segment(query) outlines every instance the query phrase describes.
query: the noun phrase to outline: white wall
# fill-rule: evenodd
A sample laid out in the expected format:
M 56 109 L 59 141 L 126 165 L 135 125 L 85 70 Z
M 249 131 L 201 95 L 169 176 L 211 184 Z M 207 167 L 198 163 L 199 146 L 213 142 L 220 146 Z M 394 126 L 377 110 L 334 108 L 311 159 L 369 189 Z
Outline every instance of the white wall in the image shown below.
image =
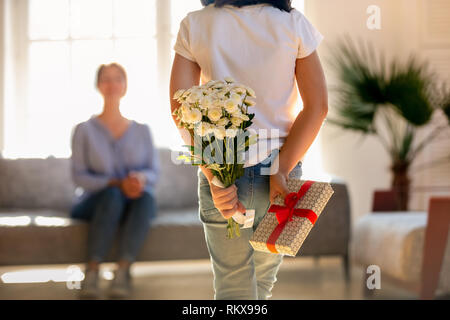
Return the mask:
M 395 56 L 406 57 L 411 53 L 415 53 L 430 60 L 443 76 L 447 74 L 443 65 L 450 65 L 450 56 L 449 47 L 444 43 L 449 40 L 450 34 L 446 32 L 446 38 L 436 42 L 432 48 L 424 44 L 422 33 L 424 22 L 424 13 L 423 4 L 427 1 L 434 1 L 434 5 L 441 5 L 446 14 L 450 14 L 450 6 L 446 5 L 449 1 L 441 0 L 306 0 L 305 12 L 308 17 L 324 36 L 325 40 L 319 50 L 325 69 L 328 84 L 332 85 L 334 79 L 330 68 L 326 65 L 324 60 L 333 56 L 332 46 L 340 36 L 347 34 L 356 39 L 360 38 L 373 44 L 375 48 L 385 51 L 387 58 Z M 371 211 L 373 191 L 377 189 L 389 189 L 391 180 L 389 157 L 377 139 L 373 137 L 368 137 L 363 141 L 358 134 L 351 131 L 345 131 L 333 125 L 325 124 L 321 137 L 321 144 L 323 156 L 323 164 L 326 171 L 342 177 L 347 181 L 350 193 L 353 221 Z M 370 5 L 378 5 L 381 10 L 381 30 L 369 30 L 365 24 L 369 16 L 366 11 Z M 428 204 L 424 194 L 413 192 L 410 201 L 410 210 L 426 210 Z M 427 183 L 427 174 L 422 172 L 410 172 L 413 185 L 422 185 Z M 330 92 L 329 116 L 333 118 L 333 93 Z M 422 137 L 428 130 L 424 129 Z M 418 162 L 425 159 L 421 157 Z

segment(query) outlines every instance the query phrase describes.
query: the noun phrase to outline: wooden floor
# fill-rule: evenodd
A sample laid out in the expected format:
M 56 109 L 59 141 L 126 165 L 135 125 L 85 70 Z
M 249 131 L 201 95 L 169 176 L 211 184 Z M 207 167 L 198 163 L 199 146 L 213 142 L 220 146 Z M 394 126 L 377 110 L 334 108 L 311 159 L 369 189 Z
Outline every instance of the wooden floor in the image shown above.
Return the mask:
M 351 280 L 347 285 L 344 279 L 341 259 L 337 257 L 322 257 L 318 259 L 307 257 L 285 257 L 277 277 L 277 281 L 273 290 L 273 295 L 271 299 L 300 300 L 305 299 L 364 299 L 362 292 L 362 281 L 363 273 L 360 267 L 352 266 L 351 275 Z M 177 300 L 188 299 L 213 299 L 213 276 L 209 259 L 192 261 L 156 262 L 136 263 L 132 270 L 134 289 L 130 299 L 149 299 L 156 300 L 173 299 Z M 77 282 L 65 282 L 73 278 L 74 272 L 69 265 L 53 265 L 48 266 L 0 267 L 0 299 L 78 299 Z M 381 289 L 376 289 L 372 299 L 416 299 L 416 295 L 391 286 L 382 280 Z M 106 294 L 110 281 L 114 264 L 103 264 L 101 286 Z M 35 275 L 41 275 L 41 281 L 46 281 L 45 277 L 51 281 L 31 283 L 38 280 Z M 107 295 L 103 295 L 102 299 L 108 299 Z M 22 272 L 22 276 L 18 277 L 18 272 Z M 20 281 L 27 281 L 24 283 L 16 283 Z M 82 269 L 82 265 L 75 265 Z

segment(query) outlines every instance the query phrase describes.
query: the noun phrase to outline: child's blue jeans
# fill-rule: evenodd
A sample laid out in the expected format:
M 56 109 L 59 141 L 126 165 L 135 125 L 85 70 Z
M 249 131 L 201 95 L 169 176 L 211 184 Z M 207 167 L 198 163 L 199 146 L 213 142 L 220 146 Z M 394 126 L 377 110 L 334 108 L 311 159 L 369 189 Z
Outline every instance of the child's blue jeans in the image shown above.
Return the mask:
M 199 217 L 203 224 L 206 242 L 210 256 L 214 277 L 214 288 L 215 292 L 214 299 L 218 300 L 229 299 L 254 299 L 266 300 L 272 296 L 271 291 L 276 281 L 276 276 L 283 259 L 283 255 L 265 252 L 255 251 L 249 241 L 257 227 L 266 213 L 270 205 L 269 190 L 270 175 L 260 172 L 263 168 L 267 169 L 270 165 L 267 159 L 257 165 L 246 167 L 244 175 L 235 182 L 238 189 L 238 198 L 247 209 L 255 209 L 255 218 L 253 227 L 240 230 L 241 236 L 227 239 L 227 221 L 215 207 L 212 198 L 208 181 L 206 177 L 199 168 L 198 173 Z M 300 178 L 302 174 L 302 163 L 300 160 L 297 165 L 290 173 L 290 177 Z M 273 152 L 269 157 L 273 157 Z

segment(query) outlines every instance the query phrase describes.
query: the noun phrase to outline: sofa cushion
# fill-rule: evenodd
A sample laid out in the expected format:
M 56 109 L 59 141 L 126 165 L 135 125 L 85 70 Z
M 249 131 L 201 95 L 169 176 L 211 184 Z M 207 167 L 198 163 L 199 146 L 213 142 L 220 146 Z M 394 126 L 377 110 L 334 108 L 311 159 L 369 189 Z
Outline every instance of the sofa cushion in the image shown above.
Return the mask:
M 0 204 L 0 208 L 41 208 L 68 211 L 76 199 L 76 188 L 72 181 L 70 171 L 70 159 L 50 157 L 46 159 L 0 159 Z M 161 177 L 156 186 L 157 206 L 162 209 L 192 207 L 197 206 L 197 167 L 185 164 L 176 164 L 176 156 L 172 157 L 172 152 L 168 149 L 158 149 L 161 163 Z
M 67 218 L 65 212 L 48 210 L 24 210 L 9 210 L 0 212 L 0 261 L 0 265 L 54 264 L 77 263 L 82 263 L 86 261 L 86 254 L 88 227 L 88 223 L 82 220 Z M 137 258 L 138 261 L 168 260 L 179 259 L 207 259 L 209 256 L 204 238 L 203 228 L 198 216 L 198 210 L 194 208 L 169 211 L 171 212 L 162 211 L 151 223 L 149 233 Z M 105 261 L 114 261 L 120 237 L 121 227 L 111 250 Z
M 0 227 L 40 226 L 57 227 L 62 227 L 79 224 L 83 224 L 87 221 L 80 219 L 69 218 L 69 213 L 65 211 L 46 209 L 26 209 L 14 208 L 9 210 L 3 209 L 0 210 Z M 201 223 L 198 216 L 198 208 L 186 208 L 184 209 L 166 209 L 158 211 L 157 215 L 150 225 L 200 225 Z
M 70 163 L 68 159 L 59 159 L 51 157 L 46 159 L 0 159 L 0 199 L 0 207 L 13 208 L 17 207 L 28 208 L 48 208 L 58 210 L 67 210 L 75 199 L 74 186 L 71 180 L 69 167 Z
M 158 206 L 163 209 L 168 208 L 172 209 L 177 208 L 196 207 L 198 206 L 197 183 L 197 173 L 198 167 L 182 163 L 176 160 L 178 154 L 168 149 L 159 149 L 161 168 L 160 178 L 156 188 L 156 195 Z
M 379 266 L 381 271 L 381 277 L 385 273 L 397 279 L 408 282 L 418 282 L 420 278 L 423 254 L 423 248 L 428 213 L 420 211 L 410 211 L 408 212 L 395 212 L 375 213 L 366 215 L 358 220 L 353 231 L 351 243 L 351 258 L 353 262 L 366 266 L 374 264 Z M 438 290 L 446 292 L 450 292 L 450 245 L 448 242 L 441 272 Z

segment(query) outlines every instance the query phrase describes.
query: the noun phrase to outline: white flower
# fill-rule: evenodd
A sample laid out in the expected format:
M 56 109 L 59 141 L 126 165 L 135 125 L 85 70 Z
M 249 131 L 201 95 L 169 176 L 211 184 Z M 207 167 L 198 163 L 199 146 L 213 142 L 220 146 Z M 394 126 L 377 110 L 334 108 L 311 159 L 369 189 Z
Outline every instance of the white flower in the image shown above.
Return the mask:
M 225 110 L 229 113 L 231 114 L 237 111 L 238 110 L 238 106 L 237 103 L 233 100 L 231 99 L 229 99 L 225 101 L 224 106 Z
M 240 118 L 240 117 L 242 113 L 241 108 L 238 107 L 235 111 L 231 113 L 231 116 L 234 117 Z
M 202 113 L 196 108 L 191 108 L 188 112 L 184 113 L 183 114 L 183 120 L 188 123 L 193 124 L 197 123 L 197 122 L 201 121 L 202 117 Z
M 211 107 L 215 107 L 222 108 L 223 106 L 223 101 L 217 98 L 213 100 L 212 105 Z
M 215 135 L 216 139 L 223 140 L 226 135 L 226 131 L 225 127 L 219 126 L 218 126 L 213 129 L 214 133 L 214 137 Z
M 257 103 L 252 99 L 247 97 L 244 101 L 244 103 L 248 106 L 253 106 Z
M 216 97 L 222 100 L 227 99 L 226 95 L 225 97 L 226 91 L 227 90 L 222 90 L 222 89 L 216 92 Z
M 242 94 L 246 93 L 246 89 L 239 85 L 233 85 L 232 92 L 237 93 L 235 94 L 244 95 Z
M 229 138 L 233 138 L 237 135 L 237 131 L 239 130 L 230 128 L 228 129 L 226 129 L 226 137 Z
M 204 97 L 200 99 L 199 104 L 201 109 L 207 109 L 211 107 L 212 105 L 212 101 L 210 97 L 208 96 L 204 96 Z
M 231 121 L 232 125 L 238 127 L 241 125 L 242 121 L 242 119 L 238 117 L 232 117 L 230 121 Z
M 185 91 L 185 89 L 180 89 L 176 91 L 173 97 L 173 99 L 178 100 L 182 95 Z
M 231 77 L 225 77 L 224 80 L 228 83 L 233 83 L 236 81 Z
M 248 121 L 249 119 L 249 117 L 245 114 L 241 113 L 240 118 L 245 121 Z
M 233 113 L 232 112 L 232 117 L 238 118 L 242 120 L 246 120 L 245 121 L 249 120 L 249 117 L 244 113 L 243 113 L 239 110 L 237 111 Z
M 232 100 L 237 104 L 240 104 L 242 99 L 241 95 L 240 95 L 236 93 L 231 93 L 230 98 Z
M 213 86 L 213 88 L 218 89 L 220 89 L 224 87 L 225 85 L 225 83 L 221 81 L 217 81 Z
M 247 86 L 245 86 L 245 88 L 247 92 L 247 94 L 251 97 L 256 98 L 256 96 L 255 91 L 251 88 Z
M 182 103 L 180 107 L 176 109 L 177 114 L 185 123 L 185 116 L 188 111 L 189 113 L 190 108 L 189 107 L 186 103 Z
M 221 118 L 217 123 L 218 126 L 224 126 L 224 127 L 229 123 L 229 119 L 225 117 Z
M 214 132 L 214 130 L 216 126 L 213 124 L 208 123 L 207 130 L 207 134 L 213 134 Z
M 221 108 L 215 107 L 208 109 L 208 118 L 212 121 L 214 122 L 219 121 L 219 120 L 222 116 L 223 113 Z
M 194 86 L 188 89 L 181 89 L 176 91 L 173 98 L 181 104 L 179 108 L 175 110 L 173 114 L 178 117 L 181 121 L 180 125 L 186 128 L 193 129 L 197 135 L 202 136 L 213 134 L 220 140 L 226 137 L 235 137 L 243 121 L 248 121 L 249 117 L 245 109 L 241 106 L 254 106 L 256 103 L 255 90 L 237 82 L 231 77 L 224 77 L 224 80 L 211 80 L 200 86 Z
M 204 86 L 209 87 L 211 87 L 216 84 L 216 81 L 214 80 L 209 80 L 208 82 L 204 84 Z
M 212 126 L 210 123 L 202 121 L 197 124 L 195 128 L 195 133 L 198 135 L 203 137 L 210 133 L 211 129 L 212 131 Z
M 203 93 L 199 90 L 191 90 L 191 92 L 187 99 L 188 102 L 190 103 L 194 103 L 199 102 L 199 100 L 203 97 Z

